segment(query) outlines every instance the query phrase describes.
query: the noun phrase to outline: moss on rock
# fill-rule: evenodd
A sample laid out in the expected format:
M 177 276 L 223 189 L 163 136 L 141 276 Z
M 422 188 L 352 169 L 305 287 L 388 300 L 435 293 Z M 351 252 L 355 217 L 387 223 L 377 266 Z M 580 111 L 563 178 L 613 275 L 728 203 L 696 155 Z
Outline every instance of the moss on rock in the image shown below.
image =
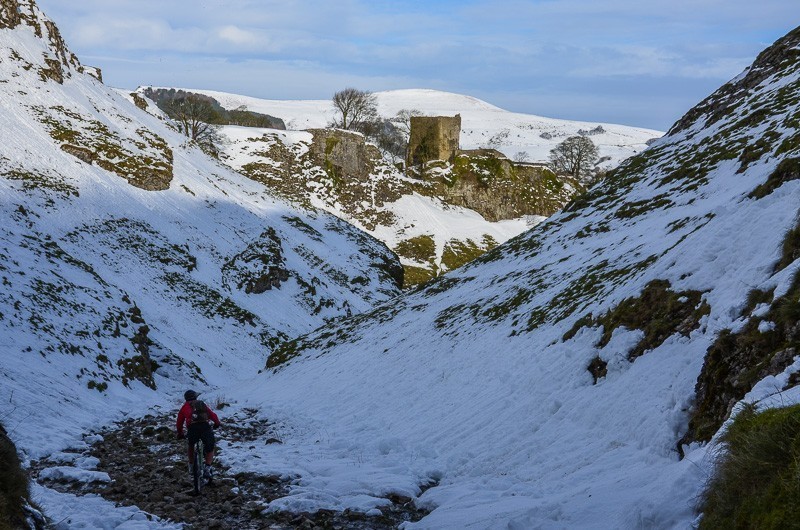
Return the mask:
M 62 150 L 86 163 L 95 165 L 126 179 L 130 184 L 145 190 L 155 191 L 168 189 L 173 176 L 173 152 L 165 140 L 156 134 L 144 128 L 137 129 L 134 136 L 124 136 L 109 129 L 107 125 L 100 121 L 80 114 L 62 106 L 49 107 L 34 107 L 34 111 L 53 139 L 60 144 Z
M 793 360 L 800 348 L 800 274 L 798 274 L 791 289 L 782 297 L 773 301 L 765 315 L 750 318 L 746 325 L 737 333 L 724 329 L 706 353 L 705 361 L 695 387 L 696 396 L 687 432 L 679 444 L 710 440 L 728 417 L 734 404 L 740 400 L 764 377 L 782 372 Z M 765 328 L 762 322 L 769 323 Z

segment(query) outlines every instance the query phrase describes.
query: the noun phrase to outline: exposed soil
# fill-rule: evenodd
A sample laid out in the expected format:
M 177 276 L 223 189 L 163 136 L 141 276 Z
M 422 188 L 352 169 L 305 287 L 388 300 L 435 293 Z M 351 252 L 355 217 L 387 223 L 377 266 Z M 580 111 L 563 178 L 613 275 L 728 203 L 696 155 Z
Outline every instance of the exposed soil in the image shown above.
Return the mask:
M 219 460 L 215 461 L 213 483 L 206 486 L 199 497 L 193 494 L 186 453 L 186 442 L 176 440 L 173 415 L 163 414 L 120 422 L 88 439 L 97 439 L 81 456 L 94 457 L 100 461 L 95 470 L 107 473 L 113 481 L 108 484 L 45 479 L 39 476 L 43 469 L 57 465 L 47 460 L 33 462 L 31 470 L 34 477 L 47 487 L 80 495 L 94 493 L 120 505 L 134 505 L 146 512 L 167 520 L 184 523 L 188 529 L 363 529 L 377 530 L 397 528 L 403 521 L 417 521 L 428 513 L 416 508 L 412 499 L 398 496 L 388 497 L 392 504 L 381 508 L 381 516 L 368 516 L 361 512 L 320 510 L 314 513 L 264 512 L 268 503 L 287 494 L 294 479 L 245 473 L 232 474 Z M 217 438 L 233 443 L 281 443 L 271 435 L 269 421 L 254 419 L 257 411 L 246 409 L 228 418 L 216 432 Z

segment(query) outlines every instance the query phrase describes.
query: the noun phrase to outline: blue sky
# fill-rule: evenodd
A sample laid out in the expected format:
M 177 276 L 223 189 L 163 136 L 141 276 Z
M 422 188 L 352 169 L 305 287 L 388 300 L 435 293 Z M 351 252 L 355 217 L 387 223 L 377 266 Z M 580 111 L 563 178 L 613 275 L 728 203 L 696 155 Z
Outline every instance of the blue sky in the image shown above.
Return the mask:
M 56 21 L 69 44 L 85 63 L 101 67 L 108 85 L 133 88 L 142 84 L 214 89 L 273 99 L 328 99 L 336 90 L 349 86 L 375 91 L 402 88 L 432 88 L 471 95 L 507 109 L 552 117 L 628 124 L 665 130 L 689 108 L 752 62 L 757 53 L 800 23 L 800 4 L 795 0 L 637 0 L 431 0 L 427 1 L 345 0 L 38 0 L 39 5 Z

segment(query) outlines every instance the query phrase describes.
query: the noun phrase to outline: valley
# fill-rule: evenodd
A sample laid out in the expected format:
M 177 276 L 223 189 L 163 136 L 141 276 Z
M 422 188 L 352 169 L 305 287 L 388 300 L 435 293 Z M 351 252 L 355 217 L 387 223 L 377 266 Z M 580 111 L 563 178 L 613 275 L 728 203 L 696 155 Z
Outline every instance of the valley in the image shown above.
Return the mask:
M 331 128 L 330 102 L 267 100 L 201 89 L 233 117 L 268 121 L 277 128 L 220 125 L 221 151 L 210 154 L 142 93 L 105 86 L 99 70 L 82 64 L 34 0 L 0 0 L 0 404 L 0 454 L 8 479 L 0 484 L 0 528 L 401 528 L 713 528 L 739 506 L 709 490 L 727 454 L 759 431 L 780 433 L 777 487 L 757 485 L 760 501 L 747 520 L 790 528 L 798 514 L 791 487 L 794 430 L 800 385 L 800 27 L 766 48 L 749 68 L 691 109 L 666 132 L 515 114 L 468 96 L 420 89 L 376 93 L 378 109 L 385 120 L 410 107 L 430 117 L 460 115 L 460 142 L 447 159 L 397 166 L 361 134 Z M 221 416 L 218 486 L 199 499 L 191 496 L 183 443 L 174 440 L 175 418 L 190 387 Z M 552 147 L 569 136 L 591 137 L 600 149 L 596 183 L 557 174 L 544 163 Z

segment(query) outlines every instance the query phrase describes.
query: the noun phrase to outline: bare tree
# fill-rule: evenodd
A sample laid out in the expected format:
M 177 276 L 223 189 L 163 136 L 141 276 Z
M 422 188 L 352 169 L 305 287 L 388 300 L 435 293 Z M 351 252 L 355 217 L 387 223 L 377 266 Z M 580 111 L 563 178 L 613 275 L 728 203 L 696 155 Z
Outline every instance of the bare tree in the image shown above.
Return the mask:
M 514 156 L 514 161 L 520 163 L 525 163 L 530 161 L 530 156 L 528 152 L 526 151 L 518 151 Z
M 591 175 L 598 158 L 598 151 L 592 140 L 584 136 L 572 136 L 563 141 L 550 151 L 550 160 L 552 169 L 558 174 L 565 174 L 571 176 L 582 183 L 587 183 L 591 181 Z
M 332 100 L 336 112 L 337 113 L 332 126 L 348 130 L 362 131 L 372 126 L 378 120 L 377 105 L 376 97 L 373 93 L 352 88 L 346 88 L 335 93 Z
M 411 118 L 414 117 L 424 116 L 421 111 L 414 109 L 401 109 L 391 121 L 403 136 L 408 140 L 411 132 Z
M 219 141 L 217 127 L 212 123 L 219 120 L 219 116 L 209 101 L 195 96 L 186 96 L 188 97 L 173 100 L 168 104 L 167 114 L 178 123 L 179 128 L 183 134 L 200 145 L 203 150 L 215 155 L 218 151 L 216 146 Z

